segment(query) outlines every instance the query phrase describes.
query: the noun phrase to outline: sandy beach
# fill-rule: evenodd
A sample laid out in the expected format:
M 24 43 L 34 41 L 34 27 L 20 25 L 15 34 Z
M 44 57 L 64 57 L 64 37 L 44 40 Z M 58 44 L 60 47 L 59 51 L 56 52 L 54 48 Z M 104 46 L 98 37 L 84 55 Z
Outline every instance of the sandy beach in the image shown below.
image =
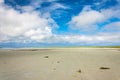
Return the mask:
M 120 80 L 120 49 L 116 48 L 52 48 L 50 49 L 20 49 L 0 50 L 0 80 Z

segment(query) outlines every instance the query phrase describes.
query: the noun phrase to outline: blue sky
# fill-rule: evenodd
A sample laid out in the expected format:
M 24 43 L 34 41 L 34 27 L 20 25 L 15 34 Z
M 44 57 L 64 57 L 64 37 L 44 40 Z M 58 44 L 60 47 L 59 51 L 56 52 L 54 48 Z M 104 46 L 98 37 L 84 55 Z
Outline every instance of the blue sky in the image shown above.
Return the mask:
M 36 47 L 41 46 L 89 46 L 99 46 L 106 45 L 104 46 L 111 45 L 120 45 L 120 0 L 0 0 L 0 47 L 17 47 L 32 46 Z

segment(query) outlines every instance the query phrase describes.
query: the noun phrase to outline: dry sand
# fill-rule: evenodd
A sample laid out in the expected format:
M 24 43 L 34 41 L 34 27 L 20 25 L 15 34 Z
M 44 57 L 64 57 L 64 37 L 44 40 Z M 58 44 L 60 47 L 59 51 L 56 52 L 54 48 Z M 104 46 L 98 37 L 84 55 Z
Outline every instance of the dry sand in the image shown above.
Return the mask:
M 68 48 L 64 49 L 64 48 L 59 49 L 55 48 L 57 49 L 28 49 L 10 50 L 0 50 L 0 80 L 120 80 L 120 49 L 104 48 Z

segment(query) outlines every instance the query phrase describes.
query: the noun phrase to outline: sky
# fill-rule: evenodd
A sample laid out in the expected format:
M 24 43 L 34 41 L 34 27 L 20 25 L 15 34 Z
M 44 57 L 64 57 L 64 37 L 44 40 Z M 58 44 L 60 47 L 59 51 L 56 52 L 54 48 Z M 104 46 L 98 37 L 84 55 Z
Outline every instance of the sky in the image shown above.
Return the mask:
M 120 0 L 0 0 L 0 47 L 31 47 L 50 46 L 107 46 L 120 45 Z

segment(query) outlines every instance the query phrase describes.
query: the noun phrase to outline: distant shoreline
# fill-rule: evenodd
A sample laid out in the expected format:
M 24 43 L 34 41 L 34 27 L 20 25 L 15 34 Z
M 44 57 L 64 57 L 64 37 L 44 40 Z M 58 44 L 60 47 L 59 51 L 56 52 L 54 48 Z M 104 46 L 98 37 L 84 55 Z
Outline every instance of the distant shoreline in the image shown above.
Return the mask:
M 82 49 L 86 48 L 90 49 L 90 48 L 94 49 L 94 48 L 98 49 L 105 48 L 111 48 L 109 49 L 116 48 L 120 48 L 120 46 L 69 46 L 65 47 L 30 47 L 16 48 L 0 48 L 0 50 L 20 50 L 24 49 L 22 50 L 27 49 L 68 49 L 75 48 L 77 49 L 82 48 L 80 49 L 84 48 Z

